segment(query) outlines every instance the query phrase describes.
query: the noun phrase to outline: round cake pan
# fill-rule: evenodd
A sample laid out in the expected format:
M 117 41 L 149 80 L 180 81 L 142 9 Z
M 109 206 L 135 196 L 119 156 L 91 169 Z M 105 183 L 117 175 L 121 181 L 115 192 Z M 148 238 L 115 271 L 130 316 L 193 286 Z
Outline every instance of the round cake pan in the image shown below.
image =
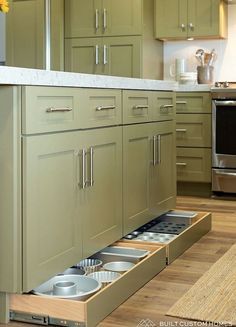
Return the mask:
M 102 261 L 98 259 L 97 259 L 87 258 L 89 259 L 85 259 L 79 262 L 77 265 L 78 268 L 82 268 L 85 272 L 87 274 L 94 272 L 99 270 L 102 265 Z
M 66 281 L 62 281 L 56 282 L 53 286 L 53 295 L 62 296 L 71 296 L 76 295 L 77 291 L 77 287 L 76 283 L 71 281 L 68 281 L 64 280 Z
M 132 268 L 135 264 L 133 262 L 119 261 L 115 261 L 113 262 L 109 262 L 103 265 L 103 268 L 106 270 L 117 272 L 123 272 L 127 271 Z
M 100 289 L 102 285 L 99 281 L 93 278 L 87 276 L 71 275 L 62 275 L 60 276 L 56 276 L 52 278 L 38 287 L 33 290 L 33 293 L 37 295 L 43 296 L 47 296 L 51 297 L 68 299 L 75 300 L 85 300 Z M 55 287 L 59 283 L 64 283 L 67 282 L 71 282 L 75 284 L 76 284 L 76 293 L 72 295 L 55 295 L 54 291 Z
M 63 272 L 58 274 L 59 275 L 85 275 L 85 271 L 83 269 L 79 268 L 71 267 L 73 268 L 69 268 L 67 269 Z
M 112 282 L 121 276 L 121 274 L 117 272 L 113 271 L 97 271 L 99 272 L 95 272 L 88 275 L 88 277 L 94 278 L 95 279 L 102 283 L 102 287 L 104 287 Z

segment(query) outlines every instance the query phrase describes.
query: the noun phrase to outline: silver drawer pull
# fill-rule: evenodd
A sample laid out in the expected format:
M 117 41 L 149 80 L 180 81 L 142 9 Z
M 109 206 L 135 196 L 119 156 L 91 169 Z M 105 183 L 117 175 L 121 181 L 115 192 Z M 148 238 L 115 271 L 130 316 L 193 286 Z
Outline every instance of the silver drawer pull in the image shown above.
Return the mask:
M 132 109 L 136 110 L 137 109 L 148 109 L 149 107 L 149 105 L 134 105 Z
M 164 104 L 166 105 L 161 105 L 160 107 L 161 109 L 166 108 L 172 108 L 175 106 L 172 104 Z
M 176 101 L 176 104 L 181 104 L 186 105 L 187 103 L 187 101 Z
M 60 112 L 68 112 L 72 111 L 72 108 L 68 107 L 49 107 L 51 108 L 47 108 L 46 111 L 47 113 Z
M 181 162 L 176 162 L 176 166 L 187 166 L 187 163 Z
M 176 132 L 183 132 L 183 133 L 187 132 L 187 129 L 176 129 Z
M 112 105 L 108 106 L 98 106 L 96 107 L 96 111 L 108 110 L 112 110 L 116 109 L 116 106 Z

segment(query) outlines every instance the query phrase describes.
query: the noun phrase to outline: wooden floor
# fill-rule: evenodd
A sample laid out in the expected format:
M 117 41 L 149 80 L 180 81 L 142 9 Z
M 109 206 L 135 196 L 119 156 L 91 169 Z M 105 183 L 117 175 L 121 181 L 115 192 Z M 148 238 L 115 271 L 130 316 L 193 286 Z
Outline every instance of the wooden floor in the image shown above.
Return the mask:
M 103 321 L 99 325 L 99 327 L 159 326 L 170 327 L 176 326 L 180 320 L 165 316 L 165 314 L 172 305 L 207 271 L 232 245 L 236 243 L 236 201 L 231 201 L 212 199 L 185 197 L 177 197 L 177 209 L 189 210 L 208 211 L 213 212 L 213 227 L 211 232 L 210 232 L 195 244 L 181 256 L 126 301 Z M 32 326 L 34 325 L 16 323 L 11 322 L 8 326 L 14 327 L 25 326 Z M 189 326 L 184 323 L 182 327 Z

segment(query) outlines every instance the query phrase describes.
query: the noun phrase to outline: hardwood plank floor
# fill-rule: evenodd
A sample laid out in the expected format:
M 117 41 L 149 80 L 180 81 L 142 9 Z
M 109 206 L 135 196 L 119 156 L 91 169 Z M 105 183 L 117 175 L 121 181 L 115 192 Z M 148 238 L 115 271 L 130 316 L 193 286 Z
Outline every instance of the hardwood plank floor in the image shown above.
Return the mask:
M 152 321 L 154 326 L 173 327 L 177 325 L 188 326 L 186 321 L 181 325 L 181 321 L 176 318 L 165 316 L 165 314 L 172 305 L 207 271 L 236 241 L 236 201 L 231 201 L 190 197 L 177 197 L 177 208 L 185 210 L 194 210 L 212 212 L 213 223 L 212 230 L 176 260 L 120 306 L 98 325 L 100 327 L 121 327 L 151 326 Z M 36 326 L 34 325 L 11 322 L 8 326 L 12 327 L 29 326 Z

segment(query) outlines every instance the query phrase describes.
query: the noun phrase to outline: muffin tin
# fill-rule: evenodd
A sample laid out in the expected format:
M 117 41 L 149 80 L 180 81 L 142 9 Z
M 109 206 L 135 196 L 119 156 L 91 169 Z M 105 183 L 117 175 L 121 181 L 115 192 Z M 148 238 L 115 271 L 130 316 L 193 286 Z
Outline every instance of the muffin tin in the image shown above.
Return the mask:
M 156 233 L 152 232 L 145 232 L 137 236 L 136 240 L 139 241 L 153 242 L 162 243 L 167 243 L 172 240 L 177 236 L 173 234 Z
M 162 221 L 160 222 L 159 222 L 148 230 L 148 232 L 162 233 L 169 234 L 174 234 L 178 235 L 179 234 L 189 226 L 185 223 L 178 223 L 166 221 Z

